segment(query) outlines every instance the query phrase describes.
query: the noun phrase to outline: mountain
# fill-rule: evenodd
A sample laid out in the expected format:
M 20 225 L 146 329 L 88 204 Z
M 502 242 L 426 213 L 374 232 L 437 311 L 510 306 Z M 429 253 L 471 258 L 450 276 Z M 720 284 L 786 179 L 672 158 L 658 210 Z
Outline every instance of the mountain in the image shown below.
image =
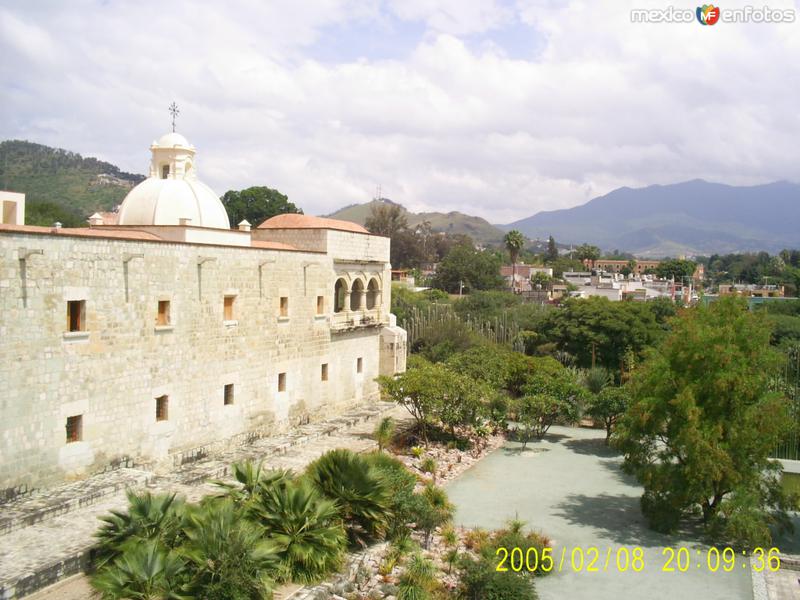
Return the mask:
M 130 189 L 146 177 L 141 175 L 124 172 L 114 165 L 94 158 L 85 158 L 74 152 L 20 140 L 0 141 L 0 189 L 26 193 L 26 223 L 36 225 L 49 225 L 58 220 L 65 226 L 86 226 L 86 218 L 94 212 L 113 210 L 124 198 Z
M 426 221 L 430 222 L 433 231 L 455 234 L 467 234 L 477 242 L 485 244 L 500 243 L 504 235 L 503 231 L 482 218 L 468 215 L 455 211 L 446 213 L 436 212 L 416 213 L 410 212 L 401 206 L 406 215 L 410 227 Z M 397 204 L 388 199 L 383 198 L 366 203 L 349 205 L 330 214 L 324 216 L 331 218 L 354 222 L 363 225 L 370 214 L 373 204 Z
M 558 242 L 575 244 L 590 243 L 605 249 L 617 248 L 645 257 L 677 256 L 681 254 L 694 255 L 765 250 L 775 252 L 787 247 L 800 247 L 800 185 L 784 181 L 761 185 L 739 187 L 697 180 L 669 185 L 656 185 L 635 189 L 622 187 L 575 208 L 546 211 L 501 227 L 505 230 L 516 229 L 533 238 L 545 238 L 552 234 Z

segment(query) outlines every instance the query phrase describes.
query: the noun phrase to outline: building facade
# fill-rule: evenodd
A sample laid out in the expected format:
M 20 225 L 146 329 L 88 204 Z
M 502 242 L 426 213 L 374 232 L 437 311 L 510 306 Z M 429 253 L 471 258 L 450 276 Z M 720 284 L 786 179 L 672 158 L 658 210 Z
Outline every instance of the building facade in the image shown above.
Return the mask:
M 253 229 L 244 221 L 238 230 L 224 229 L 218 206 L 189 201 L 176 189 L 157 189 L 152 180 L 170 174 L 156 160 L 169 164 L 169 151 L 153 151 L 154 167 L 145 183 L 158 197 L 133 188 L 120 210 L 121 224 L 72 229 L 0 224 L 0 356 L 0 494 L 8 498 L 42 487 L 133 462 L 164 470 L 254 437 L 273 434 L 294 424 L 325 418 L 379 397 L 376 376 L 405 370 L 406 336 L 390 313 L 389 239 L 371 235 L 356 224 L 300 215 L 280 215 Z M 192 226 L 198 219 L 212 225 Z M 149 203 L 147 210 L 131 203 Z

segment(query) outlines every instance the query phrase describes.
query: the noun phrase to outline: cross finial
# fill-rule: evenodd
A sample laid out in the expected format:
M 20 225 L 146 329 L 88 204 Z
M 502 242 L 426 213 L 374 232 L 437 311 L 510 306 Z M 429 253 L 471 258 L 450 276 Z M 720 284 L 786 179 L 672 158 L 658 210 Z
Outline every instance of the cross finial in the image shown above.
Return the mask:
M 169 107 L 169 109 L 168 109 L 172 116 L 172 131 L 175 132 L 175 126 L 176 128 L 175 122 L 176 118 L 180 111 L 179 110 L 177 104 L 173 101 Z

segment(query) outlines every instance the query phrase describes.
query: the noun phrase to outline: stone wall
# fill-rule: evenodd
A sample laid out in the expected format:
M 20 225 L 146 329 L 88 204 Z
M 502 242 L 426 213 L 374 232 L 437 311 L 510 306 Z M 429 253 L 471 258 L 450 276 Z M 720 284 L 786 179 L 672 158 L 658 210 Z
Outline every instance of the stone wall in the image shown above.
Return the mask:
M 4 232 L 0 235 L 0 442 L 0 491 L 34 488 L 96 472 L 124 459 L 172 467 L 177 456 L 188 459 L 208 445 L 275 432 L 294 423 L 328 417 L 356 404 L 377 398 L 378 388 L 374 381 L 383 365 L 398 363 L 387 359 L 381 331 L 389 324 L 388 240 L 367 235 L 328 231 L 328 252 L 296 252 L 173 243 Z M 341 331 L 330 331 L 337 259 L 351 260 L 360 251 L 372 270 L 385 276 L 379 321 Z M 85 300 L 85 331 L 67 333 L 67 301 Z M 67 418 L 81 415 L 81 441 L 66 443 Z M 170 325 L 157 326 L 158 301 L 169 301 Z M 167 419 L 157 420 L 156 397 L 167 396 Z M 224 316 L 224 296 L 234 297 L 232 319 Z M 224 387 L 233 384 L 232 404 L 224 404 Z M 288 298 L 288 316 L 281 316 L 280 297 Z M 21 259 L 20 248 L 43 251 Z M 324 296 L 323 314 L 317 315 L 317 296 Z M 327 381 L 322 381 L 322 364 L 327 364 Z

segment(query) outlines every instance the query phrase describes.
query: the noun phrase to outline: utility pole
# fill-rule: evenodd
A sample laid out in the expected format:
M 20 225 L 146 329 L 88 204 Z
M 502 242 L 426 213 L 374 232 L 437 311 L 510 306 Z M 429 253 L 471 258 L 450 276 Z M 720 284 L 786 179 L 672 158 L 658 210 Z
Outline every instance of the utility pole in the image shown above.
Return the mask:
M 463 289 L 463 280 L 459 280 L 459 297 L 463 296 L 462 295 Z

